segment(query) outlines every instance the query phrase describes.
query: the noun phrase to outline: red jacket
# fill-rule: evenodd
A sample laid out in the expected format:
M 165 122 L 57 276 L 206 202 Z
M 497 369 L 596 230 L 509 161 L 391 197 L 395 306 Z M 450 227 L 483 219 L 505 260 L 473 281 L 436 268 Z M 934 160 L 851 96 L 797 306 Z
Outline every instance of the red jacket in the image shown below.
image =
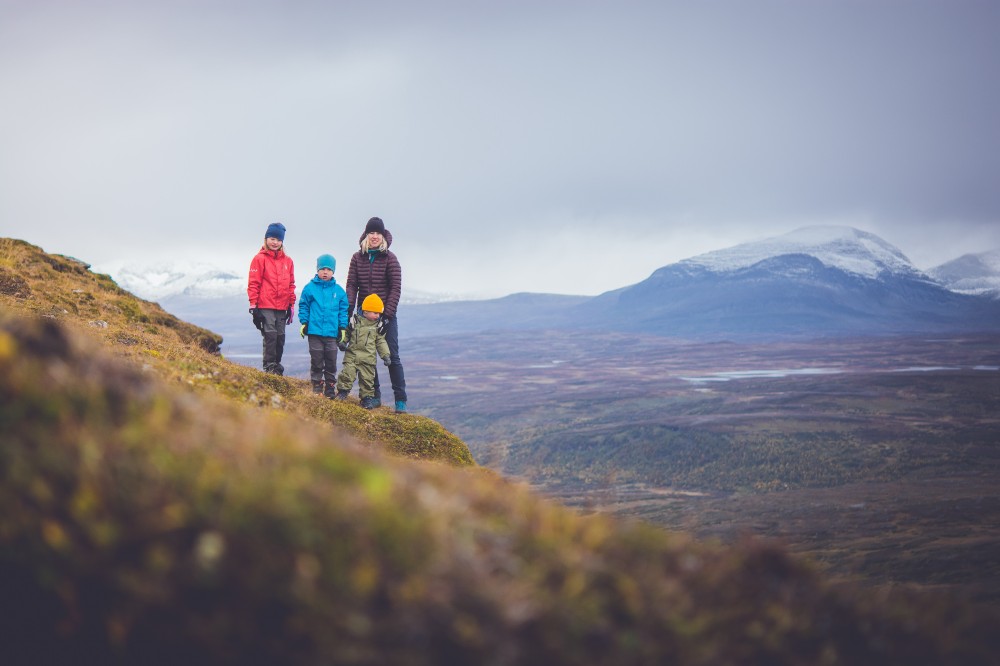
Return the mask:
M 250 306 L 264 309 L 287 310 L 294 305 L 296 298 L 295 282 L 293 261 L 282 250 L 270 251 L 264 246 L 253 259 L 250 266 L 247 291 Z

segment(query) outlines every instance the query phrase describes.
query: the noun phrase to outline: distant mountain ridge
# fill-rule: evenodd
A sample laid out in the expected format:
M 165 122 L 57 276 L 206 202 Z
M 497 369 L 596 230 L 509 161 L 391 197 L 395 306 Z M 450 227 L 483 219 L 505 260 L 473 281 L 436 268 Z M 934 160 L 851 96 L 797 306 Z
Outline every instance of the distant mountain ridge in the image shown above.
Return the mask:
M 174 263 L 161 263 L 150 266 L 135 264 L 118 265 L 95 268 L 100 271 L 109 273 L 119 286 L 147 300 L 170 302 L 176 304 L 184 303 L 187 308 L 187 301 L 240 299 L 245 300 L 248 275 L 212 265 L 203 263 L 178 262 Z M 456 294 L 435 293 L 405 288 L 400 301 L 405 304 L 425 304 L 460 300 L 468 297 Z M 338 279 L 342 284 L 346 275 Z
M 928 273 L 936 280 L 952 291 L 965 294 L 985 296 L 1000 300 L 1000 249 L 987 252 L 967 254 L 929 270 Z
M 234 272 L 205 263 L 174 262 L 149 265 L 132 264 L 104 267 L 96 267 L 108 272 L 120 287 L 147 300 L 158 301 L 173 297 L 186 297 L 202 299 L 224 298 L 236 296 L 246 291 L 246 275 L 238 275 Z
M 807 227 L 783 235 L 703 254 L 661 268 L 639 283 L 587 298 L 550 296 L 546 308 L 527 307 L 527 294 L 491 301 L 409 308 L 405 328 L 415 335 L 433 335 L 435 317 L 448 316 L 450 330 L 486 330 L 559 328 L 646 332 L 650 334 L 705 339 L 763 339 L 796 336 L 872 335 L 1000 330 L 1000 303 L 977 296 L 953 292 L 914 266 L 901 251 L 876 235 L 849 227 Z
M 680 261 L 675 266 L 701 268 L 718 273 L 730 272 L 751 267 L 759 262 L 786 255 L 807 255 L 813 257 L 825 266 L 838 269 L 850 274 L 873 279 L 885 274 L 910 275 L 918 279 L 927 277 L 915 268 L 900 250 L 874 234 L 850 227 L 836 226 L 813 226 L 801 228 L 784 235 L 746 243 L 710 252 Z
M 399 331 L 403 337 L 425 337 L 449 333 L 551 329 L 598 331 L 640 331 L 658 335 L 707 339 L 760 339 L 791 336 L 867 335 L 1000 330 L 1000 251 L 966 256 L 925 272 L 917 269 L 899 249 L 876 235 L 847 226 L 805 227 L 783 235 L 709 252 L 661 267 L 643 281 L 595 296 L 523 293 L 492 299 L 464 301 L 461 297 L 404 290 Z M 257 331 L 246 324 L 245 276 L 209 266 L 122 268 L 112 274 L 121 286 L 143 297 L 160 302 L 169 311 L 223 335 L 229 348 L 257 345 Z

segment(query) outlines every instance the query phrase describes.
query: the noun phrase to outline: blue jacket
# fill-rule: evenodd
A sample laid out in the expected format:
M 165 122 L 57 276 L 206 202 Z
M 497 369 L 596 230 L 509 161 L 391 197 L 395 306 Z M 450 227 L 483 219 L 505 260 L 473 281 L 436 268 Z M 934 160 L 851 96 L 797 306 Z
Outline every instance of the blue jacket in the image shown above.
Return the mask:
M 307 325 L 307 334 L 331 337 L 337 337 L 340 328 L 347 328 L 349 323 L 348 308 L 348 299 L 345 291 L 333 278 L 328 281 L 321 280 L 317 274 L 302 290 L 299 301 L 299 322 Z

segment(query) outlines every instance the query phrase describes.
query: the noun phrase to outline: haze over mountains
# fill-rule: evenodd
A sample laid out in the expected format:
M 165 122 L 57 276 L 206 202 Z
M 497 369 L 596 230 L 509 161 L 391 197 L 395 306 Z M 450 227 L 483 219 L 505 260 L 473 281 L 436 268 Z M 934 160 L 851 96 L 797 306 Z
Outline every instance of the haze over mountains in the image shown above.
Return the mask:
M 925 272 L 915 267 L 899 249 L 876 235 L 850 227 L 806 227 L 784 235 L 710 252 L 662 267 L 641 282 L 592 297 L 525 293 L 481 301 L 455 301 L 453 297 L 404 292 L 405 319 L 401 319 L 401 334 L 409 338 L 451 332 L 558 328 L 578 330 L 637 331 L 660 335 L 706 339 L 760 339 L 776 337 L 984 331 L 1000 330 L 1000 250 L 961 257 Z M 135 271 L 124 268 L 114 276 L 120 285 L 144 297 L 158 300 L 169 310 L 220 333 L 231 342 L 253 338 L 245 325 L 244 276 L 205 267 L 178 267 Z

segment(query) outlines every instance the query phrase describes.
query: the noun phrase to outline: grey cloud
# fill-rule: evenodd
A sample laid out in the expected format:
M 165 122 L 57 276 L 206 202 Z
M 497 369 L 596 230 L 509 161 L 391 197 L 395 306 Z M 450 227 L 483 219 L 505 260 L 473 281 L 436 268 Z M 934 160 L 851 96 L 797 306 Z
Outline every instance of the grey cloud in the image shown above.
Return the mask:
M 998 245 L 1000 135 L 994 128 L 1000 105 L 991 77 L 1000 57 L 1000 11 L 990 2 L 821 1 L 806 3 L 771 0 L 760 2 L 407 3 L 248 2 L 234 3 L 27 3 L 0 7 L 0 86 L 12 93 L 0 111 L 0 177 L 9 190 L 0 200 L 0 223 L 51 249 L 108 258 L 154 246 L 177 252 L 197 244 L 239 254 L 269 219 L 285 219 L 303 252 L 320 244 L 340 254 L 351 250 L 359 224 L 378 213 L 402 230 L 399 241 L 423 258 L 457 243 L 490 247 L 515 237 L 522 246 L 535 243 L 539 229 L 567 230 L 605 244 L 611 225 L 640 230 L 670 253 L 646 259 L 650 269 L 685 256 L 684 237 L 692 254 L 702 251 L 705 233 L 725 244 L 782 232 L 806 223 L 853 222 L 881 234 L 913 257 L 940 263 L 979 244 Z M 107 232 L 114 244 L 96 242 L 96 230 Z

